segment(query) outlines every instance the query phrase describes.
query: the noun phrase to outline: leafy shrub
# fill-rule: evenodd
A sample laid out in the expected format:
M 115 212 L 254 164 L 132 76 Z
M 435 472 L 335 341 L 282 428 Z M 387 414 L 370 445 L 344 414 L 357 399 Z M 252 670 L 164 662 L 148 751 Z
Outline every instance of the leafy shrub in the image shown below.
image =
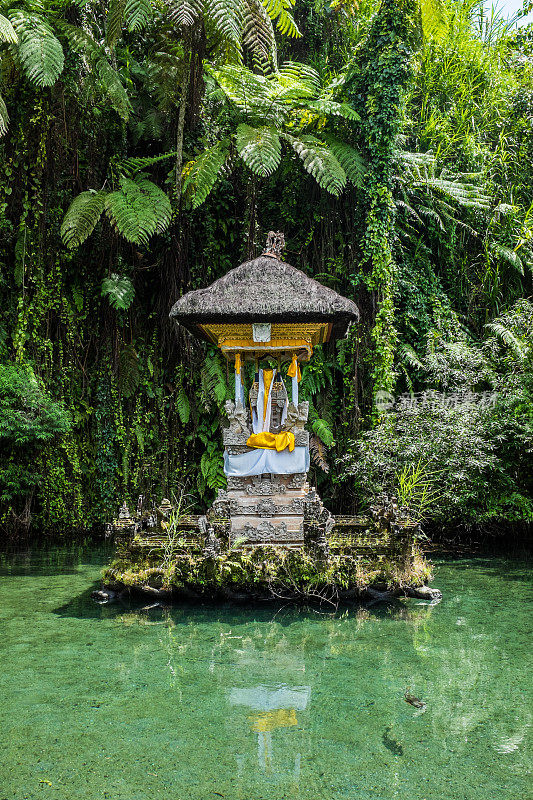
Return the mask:
M 0 364 L 0 452 L 2 459 L 0 470 L 0 497 L 2 501 L 10 503 L 17 499 L 26 496 L 39 481 L 40 477 L 35 458 L 38 448 L 49 442 L 56 436 L 66 433 L 70 428 L 72 423 L 69 415 L 61 404 L 51 398 L 30 365 Z

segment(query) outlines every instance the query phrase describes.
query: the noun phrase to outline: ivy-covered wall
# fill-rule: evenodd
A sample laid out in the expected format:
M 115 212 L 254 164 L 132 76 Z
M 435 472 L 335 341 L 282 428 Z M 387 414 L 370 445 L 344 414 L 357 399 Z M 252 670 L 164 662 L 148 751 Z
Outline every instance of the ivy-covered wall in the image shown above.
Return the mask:
M 0 144 L 0 405 L 0 525 L 7 535 L 43 530 L 68 533 L 104 525 L 123 498 L 172 496 L 184 487 L 195 509 L 206 508 L 223 482 L 219 414 L 228 392 L 226 366 L 215 352 L 170 327 L 167 312 L 181 293 L 205 285 L 260 250 L 269 228 L 286 232 L 286 260 L 358 302 L 363 323 L 343 341 L 318 352 L 305 370 L 301 393 L 311 401 L 313 477 L 333 511 L 351 512 L 369 499 L 342 458 L 355 451 L 361 431 L 383 423 L 374 401 L 377 393 L 443 388 L 424 359 L 441 344 L 461 338 L 466 347 L 479 345 L 486 324 L 531 292 L 529 212 L 525 206 L 532 179 L 524 164 L 532 153 L 531 99 L 521 88 L 529 76 L 529 39 L 498 40 L 498 49 L 480 42 L 459 13 L 438 36 L 422 28 L 419 5 L 412 0 L 354 5 L 299 1 L 292 10 L 303 36 L 277 35 L 278 63 L 301 62 L 313 71 L 293 66 L 278 79 L 298 83 L 289 112 L 270 118 L 256 77 L 273 73 L 257 63 L 257 51 L 244 49 L 241 64 L 207 19 L 180 26 L 155 3 L 143 27 L 126 19 L 117 27 L 101 3 L 80 5 L 64 1 L 37 10 L 24 3 L 7 5 L 19 41 L 1 43 L 2 97 L 10 117 Z M 46 63 L 32 64 L 30 29 L 18 13 L 37 15 L 57 38 L 65 59 L 59 70 L 57 49 Z M 445 55 L 464 84 L 476 70 L 482 84 L 459 98 L 439 63 Z M 500 492 L 528 497 L 514 466 L 518 455 L 507 450 L 509 480 Z M 470 110 L 476 125 L 455 138 L 448 116 L 467 114 L 475 92 L 478 111 Z M 251 162 L 259 129 L 276 164 Z M 237 73 L 256 106 L 252 114 L 230 81 Z M 483 389 L 493 385 L 481 368 L 471 384 Z M 83 195 L 76 218 L 70 203 Z

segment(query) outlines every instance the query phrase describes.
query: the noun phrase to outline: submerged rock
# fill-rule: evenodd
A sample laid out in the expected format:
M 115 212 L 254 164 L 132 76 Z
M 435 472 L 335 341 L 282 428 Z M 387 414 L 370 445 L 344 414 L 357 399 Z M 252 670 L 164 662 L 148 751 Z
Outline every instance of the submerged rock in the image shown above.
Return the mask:
M 119 593 L 112 590 L 103 588 L 99 590 L 93 591 L 91 594 L 91 599 L 99 604 L 103 604 L 110 603 L 116 601 L 119 597 Z

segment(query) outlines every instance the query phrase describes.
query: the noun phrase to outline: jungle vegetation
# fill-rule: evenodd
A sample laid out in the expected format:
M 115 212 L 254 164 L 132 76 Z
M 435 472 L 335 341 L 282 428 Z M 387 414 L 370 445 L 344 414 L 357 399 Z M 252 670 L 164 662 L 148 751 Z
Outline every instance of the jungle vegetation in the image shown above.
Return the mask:
M 169 325 L 168 310 L 181 293 L 206 285 L 242 261 L 259 253 L 268 229 L 285 231 L 287 261 L 358 302 L 363 318 L 346 339 L 319 352 L 305 369 L 300 393 L 311 402 L 313 470 L 323 498 L 334 512 L 350 513 L 364 508 L 380 491 L 395 492 L 432 525 L 501 530 L 533 521 L 533 29 L 516 30 L 474 0 L 97 0 L 0 0 L 0 524 L 5 535 L 99 529 L 124 498 L 173 496 L 185 488 L 198 509 L 205 509 L 224 482 L 219 424 L 221 407 L 229 394 L 227 370 L 219 355 Z

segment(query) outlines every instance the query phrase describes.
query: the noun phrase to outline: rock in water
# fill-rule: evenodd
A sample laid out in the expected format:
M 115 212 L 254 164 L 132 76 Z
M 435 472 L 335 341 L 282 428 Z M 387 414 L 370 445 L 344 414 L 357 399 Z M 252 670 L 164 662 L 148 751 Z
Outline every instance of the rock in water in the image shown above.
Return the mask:
M 426 708 L 426 703 L 420 699 L 414 696 L 409 693 L 409 686 L 404 695 L 405 701 L 410 704 L 415 708 L 422 709 Z
M 117 599 L 117 593 L 111 590 L 104 590 L 96 590 L 91 593 L 91 599 L 100 604 L 110 603 Z

